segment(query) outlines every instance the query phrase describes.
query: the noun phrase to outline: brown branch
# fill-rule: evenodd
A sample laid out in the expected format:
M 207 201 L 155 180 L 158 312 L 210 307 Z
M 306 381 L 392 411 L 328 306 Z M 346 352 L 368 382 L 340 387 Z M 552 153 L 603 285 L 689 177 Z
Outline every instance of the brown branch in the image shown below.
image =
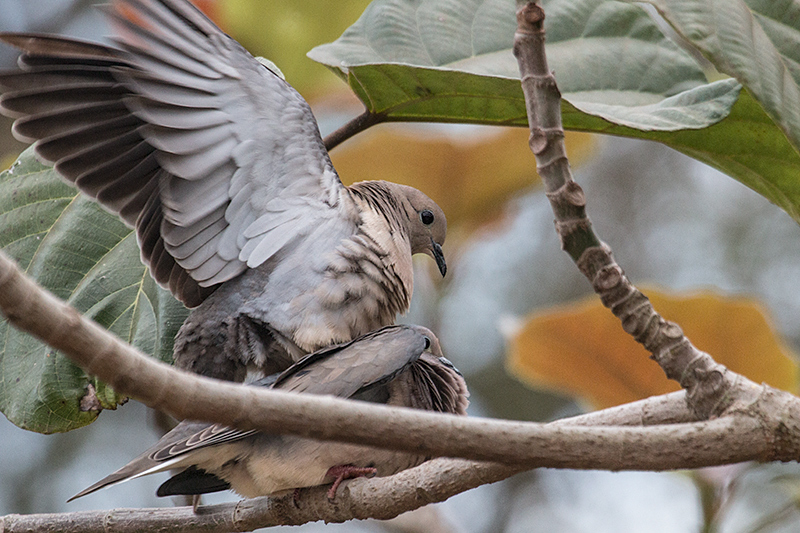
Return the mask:
M 528 468 L 491 463 L 439 458 L 387 478 L 357 479 L 346 484 L 337 496 L 335 504 L 328 503 L 326 486 L 302 490 L 299 508 L 295 507 L 291 495 L 268 498 L 259 498 L 233 503 L 201 507 L 199 515 L 192 513 L 190 508 L 139 509 L 30 515 L 10 515 L 0 518 L 0 531 L 11 533 L 36 530 L 61 531 L 72 533 L 106 533 L 112 527 L 118 533 L 192 532 L 201 530 L 210 533 L 251 530 L 276 525 L 297 525 L 312 521 L 341 522 L 354 518 L 390 519 L 406 511 L 445 500 L 454 495 L 478 486 L 499 481 Z M 689 416 L 681 393 L 674 393 L 602 411 L 555 422 L 550 425 L 589 424 L 602 418 L 608 423 L 624 425 L 642 422 L 663 423 Z
M 774 453 L 761 420 L 751 416 L 731 416 L 709 423 L 638 427 L 600 427 L 573 425 L 549 425 L 464 417 L 350 401 L 326 396 L 304 395 L 223 382 L 176 370 L 137 351 L 36 285 L 0 253 L 0 306 L 12 324 L 42 339 L 119 392 L 181 419 L 205 420 L 245 429 L 364 444 L 434 456 L 458 457 L 511 464 L 574 468 L 631 469 L 657 470 L 699 467 L 754 459 L 771 460 L 787 458 Z M 797 412 L 799 400 L 785 405 L 779 412 L 787 416 Z M 764 397 L 779 393 L 764 386 Z M 693 450 L 690 457 L 682 451 Z
M 293 514 L 273 498 L 264 504 L 241 502 L 234 508 L 210 508 L 210 522 L 224 524 L 218 531 L 263 527 L 280 508 L 279 523 L 295 523 L 321 519 L 332 521 L 368 517 L 387 518 L 482 484 L 497 481 L 527 468 L 546 467 L 659 470 L 689 468 L 749 460 L 788 460 L 800 455 L 800 399 L 766 387 L 759 388 L 762 394 L 758 401 L 734 414 L 708 422 L 685 423 L 692 415 L 677 405 L 683 395 L 675 394 L 547 425 L 474 419 L 380 406 L 332 398 L 288 393 L 226 383 L 185 373 L 145 356 L 84 317 L 28 279 L 4 254 L 0 253 L 0 307 L 13 324 L 44 340 L 120 391 L 177 416 L 223 423 L 243 428 L 360 443 L 433 455 L 455 456 L 512 463 L 516 466 L 462 461 L 437 461 L 424 466 L 422 478 L 416 469 L 385 479 L 354 482 L 350 490 L 353 500 L 330 506 L 321 490 L 312 490 L 304 514 Z M 137 527 L 151 523 L 155 529 L 166 523 L 181 524 L 186 513 L 134 512 L 54 515 L 29 519 L 51 520 L 60 529 L 77 531 L 90 530 L 109 520 L 137 520 Z M 0 530 L 27 527 L 28 517 L 11 516 L 0 518 Z M 69 528 L 63 521 L 78 520 L 86 529 Z M 588 427 L 595 422 L 627 424 L 613 427 Z M 640 428 L 630 425 L 682 421 Z M 432 463 L 443 470 L 431 473 Z
M 374 113 L 366 109 L 362 114 L 351 120 L 335 131 L 326 136 L 323 141 L 326 149 L 330 151 L 343 142 L 374 125 L 381 123 L 385 120 L 385 115 Z
M 431 503 L 443 501 L 454 495 L 484 484 L 496 482 L 522 471 L 527 468 L 452 459 L 436 459 L 388 478 L 360 479 L 349 482 L 338 494 L 335 507 L 327 501 L 327 487 L 303 490 L 300 508 L 295 507 L 288 496 L 276 498 L 259 498 L 236 503 L 202 507 L 198 516 L 188 508 L 148 509 L 120 509 L 105 511 L 26 515 L 10 515 L 0 518 L 0 530 L 7 533 L 47 529 L 77 533 L 106 532 L 111 524 L 118 533 L 132 532 L 143 533 L 166 531 L 181 532 L 205 531 L 209 533 L 248 530 L 282 524 L 300 524 L 313 521 L 341 522 L 356 517 L 370 517 L 386 519 Z M 552 424 L 589 424 L 599 422 L 622 425 L 669 423 L 677 421 L 687 421 L 690 416 L 681 393 L 673 393 L 606 410 L 558 421 Z
M 529 144 L 537 160 L 537 167 L 556 218 L 555 223 L 562 245 L 588 279 L 604 304 L 621 320 L 624 329 L 648 350 L 670 378 L 678 381 L 687 392 L 687 401 L 700 418 L 723 414 L 734 399 L 752 400 L 758 389 L 738 380 L 738 376 L 692 345 L 677 324 L 667 321 L 657 313 L 645 295 L 633 286 L 613 257 L 611 249 L 595 235 L 585 209 L 586 201 L 581 187 L 573 180 L 566 155 L 560 109 L 560 95 L 553 75 L 548 68 L 544 48 L 545 35 L 543 26 L 544 12 L 535 2 L 529 2 L 518 11 L 518 28 L 515 36 L 514 53 L 518 60 L 531 133 Z
M 671 395 L 548 425 L 469 419 L 362 404 L 329 398 L 298 395 L 221 383 L 176 371 L 138 353 L 30 282 L 0 253 L 0 306 L 13 324 L 38 336 L 120 391 L 177 416 L 225 423 L 241 428 L 360 443 L 427 454 L 501 461 L 515 465 L 447 459 L 438 459 L 386 479 L 354 480 L 330 505 L 322 488 L 307 489 L 298 510 L 289 497 L 248 500 L 233 504 L 206 507 L 197 516 L 180 509 L 100 512 L 1 517 L 1 531 L 18 531 L 35 524 L 62 531 L 106 531 L 111 524 L 121 531 L 175 530 L 238 531 L 274 524 L 295 524 L 321 519 L 332 521 L 371 517 L 385 518 L 509 476 L 523 469 L 542 466 L 580 468 L 664 470 L 748 460 L 792 460 L 800 456 L 800 399 L 737 376 L 692 347 L 675 326 L 662 320 L 626 279 L 607 248 L 591 231 L 580 188 L 572 181 L 563 145 L 557 90 L 543 55 L 542 11 L 533 3 L 521 9 L 515 47 L 520 64 L 532 130 L 531 145 L 552 203 L 563 244 L 609 307 L 623 320 L 623 325 L 649 347 L 671 377 L 679 377 L 689 394 Z M 706 422 L 689 422 L 717 411 L 726 406 L 726 416 Z M 676 404 L 688 397 L 692 413 Z M 613 427 L 595 427 L 591 424 L 620 424 Z

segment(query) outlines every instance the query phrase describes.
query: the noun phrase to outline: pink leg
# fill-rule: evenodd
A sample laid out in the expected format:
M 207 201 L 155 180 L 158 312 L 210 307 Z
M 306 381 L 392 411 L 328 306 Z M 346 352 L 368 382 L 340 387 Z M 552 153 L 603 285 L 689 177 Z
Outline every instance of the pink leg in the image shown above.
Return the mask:
M 352 465 L 339 465 L 330 468 L 325 475 L 336 478 L 327 494 L 327 498 L 332 501 L 335 499 L 337 490 L 342 481 L 359 477 L 369 476 L 369 477 L 373 476 L 377 473 L 377 469 L 373 467 L 356 467 Z

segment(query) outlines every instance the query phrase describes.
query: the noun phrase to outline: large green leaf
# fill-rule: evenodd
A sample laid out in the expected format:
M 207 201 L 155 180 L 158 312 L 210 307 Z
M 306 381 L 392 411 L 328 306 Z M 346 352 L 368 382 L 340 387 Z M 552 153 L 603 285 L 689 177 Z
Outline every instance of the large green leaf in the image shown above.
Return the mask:
M 693 59 L 666 38 L 646 12 L 637 6 L 612 0 L 545 0 L 548 59 L 563 94 L 562 114 L 565 127 L 569 129 L 656 140 L 720 169 L 767 197 L 800 222 L 800 156 L 785 124 L 789 119 L 776 115 L 753 88 L 763 76 L 739 77 L 747 91 L 733 78 L 708 84 Z M 345 79 L 369 109 L 391 121 L 423 121 L 464 122 L 503 125 L 527 125 L 523 97 L 519 84 L 517 65 L 511 51 L 516 24 L 514 0 L 374 0 L 361 18 L 333 43 L 313 49 L 308 55 L 329 67 Z M 764 1 L 762 13 L 770 12 L 770 31 L 783 39 L 784 48 L 800 55 L 800 37 L 790 28 L 799 26 L 784 4 Z M 652 0 L 662 9 L 688 6 L 681 13 L 688 18 L 693 12 L 692 4 L 705 5 L 707 0 L 682 1 Z M 706 42 L 714 43 L 715 25 L 704 20 L 698 29 L 687 23 Z M 726 0 L 709 3 L 719 10 L 715 22 L 722 25 L 728 20 Z M 798 73 L 797 56 L 787 69 Z M 753 61 L 758 64 L 759 52 L 747 49 L 754 54 Z M 800 114 L 800 104 L 792 112 Z M 695 9 L 704 13 L 712 8 Z
M 29 148 L 10 169 L 0 174 L 0 247 L 14 258 L 24 270 L 46 288 L 67 301 L 80 311 L 134 346 L 165 361 L 171 361 L 173 338 L 188 313 L 186 309 L 165 290 L 157 286 L 140 261 L 135 235 L 114 216 L 101 209 L 97 204 L 77 195 L 77 191 L 62 181 L 52 168 L 39 163 Z M 31 337 L 12 328 L 4 321 L 0 321 L 0 410 L 17 426 L 44 433 L 65 431 L 88 424 L 96 418 L 100 408 L 114 408 L 125 399 L 71 363 L 66 357 Z M 96 391 L 95 407 L 87 411 L 81 410 L 81 402 L 89 390 L 90 384 Z
M 781 150 L 783 157 L 770 160 L 778 141 L 777 136 L 761 127 L 749 148 L 754 159 L 763 154 L 763 165 L 773 165 L 783 171 L 778 179 L 763 183 L 762 187 L 785 193 L 784 203 L 770 195 L 765 195 L 786 209 L 798 221 L 800 182 L 798 178 L 797 151 L 800 146 L 800 6 L 790 0 L 686 0 L 679 1 L 646 0 L 657 9 L 679 34 L 696 47 L 721 72 L 731 75 L 742 83 L 771 120 L 772 127 L 780 130 L 786 137 L 782 144 L 790 143 L 793 154 L 789 155 L 787 150 Z M 763 194 L 762 190 L 746 180 L 742 180 Z M 787 209 L 786 202 L 791 202 L 791 207 Z
M 516 25 L 514 0 L 374 0 L 357 21 L 336 42 L 314 48 L 308 56 L 328 66 L 345 78 L 371 111 L 385 115 L 393 120 L 442 120 L 497 124 L 524 124 L 525 114 L 517 63 L 511 52 Z M 705 127 L 723 118 L 735 100 L 736 88 L 728 85 L 713 91 L 692 91 L 705 85 L 705 76 L 694 60 L 664 36 L 643 9 L 620 2 L 601 0 L 552 0 L 545 2 L 548 61 L 557 74 L 559 86 L 566 100 L 582 111 L 621 124 L 645 130 L 671 130 Z M 691 112 L 675 113 L 676 101 L 664 99 L 689 90 L 681 101 L 692 100 Z

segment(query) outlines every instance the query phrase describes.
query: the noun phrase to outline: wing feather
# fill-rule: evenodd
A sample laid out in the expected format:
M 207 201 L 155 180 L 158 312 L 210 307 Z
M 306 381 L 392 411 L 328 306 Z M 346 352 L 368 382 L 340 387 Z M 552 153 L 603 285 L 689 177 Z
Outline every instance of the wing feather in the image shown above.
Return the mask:
M 358 218 L 325 150 L 312 111 L 298 93 L 226 35 L 186 0 L 115 0 L 107 10 L 119 49 L 63 38 L 31 34 L 1 34 L 0 38 L 23 49 L 20 72 L 0 73 L 0 110 L 16 118 L 14 132 L 20 138 L 36 142 L 39 155 L 53 162 L 64 177 L 136 228 L 144 262 L 148 264 L 155 279 L 188 305 L 198 305 L 217 285 L 265 262 L 335 216 L 355 226 Z

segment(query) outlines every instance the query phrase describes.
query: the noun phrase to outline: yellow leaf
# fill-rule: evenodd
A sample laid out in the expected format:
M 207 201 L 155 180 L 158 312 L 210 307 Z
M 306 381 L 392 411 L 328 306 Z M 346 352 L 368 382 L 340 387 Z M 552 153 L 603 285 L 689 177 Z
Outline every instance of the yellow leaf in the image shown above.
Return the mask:
M 622 330 L 619 320 L 594 297 L 586 301 L 572 304 L 558 310 L 532 314 L 526 319 L 523 327 L 510 341 L 507 365 L 513 375 L 534 386 L 553 389 L 582 398 L 597 408 L 608 407 L 680 389 L 678 384 L 666 378 L 663 372 L 644 349 Z M 669 294 L 649 288 L 643 290 L 661 315 L 679 324 L 689 339 L 700 349 L 707 352 L 718 362 L 758 383 L 765 382 L 774 387 L 793 392 L 798 390 L 798 368 L 797 357 L 773 329 L 765 312 L 757 302 L 743 297 L 731 297 L 707 290 L 689 295 Z
M 506 200 L 519 190 L 539 184 L 534 158 L 528 147 L 528 130 L 520 128 L 481 128 L 445 135 L 438 131 L 428 132 L 420 128 L 392 127 L 383 125 L 346 142 L 331 153 L 333 163 L 345 183 L 373 179 L 381 179 L 413 186 L 425 192 L 442 207 L 447 217 L 449 227 L 461 225 L 474 226 L 490 220 L 499 213 Z M 594 139 L 591 134 L 568 132 L 566 138 L 571 164 L 575 166 L 587 158 L 594 148 Z
M 369 0 L 352 0 L 345 2 L 338 0 L 227 0 L 218 2 L 218 11 L 226 30 L 255 56 L 263 56 L 275 63 L 286 76 L 286 80 L 309 100 L 316 94 L 326 93 L 330 87 L 339 87 L 343 83 L 325 67 L 307 58 L 305 54 L 314 47 L 337 39 L 347 27 L 354 23 L 369 4 Z

